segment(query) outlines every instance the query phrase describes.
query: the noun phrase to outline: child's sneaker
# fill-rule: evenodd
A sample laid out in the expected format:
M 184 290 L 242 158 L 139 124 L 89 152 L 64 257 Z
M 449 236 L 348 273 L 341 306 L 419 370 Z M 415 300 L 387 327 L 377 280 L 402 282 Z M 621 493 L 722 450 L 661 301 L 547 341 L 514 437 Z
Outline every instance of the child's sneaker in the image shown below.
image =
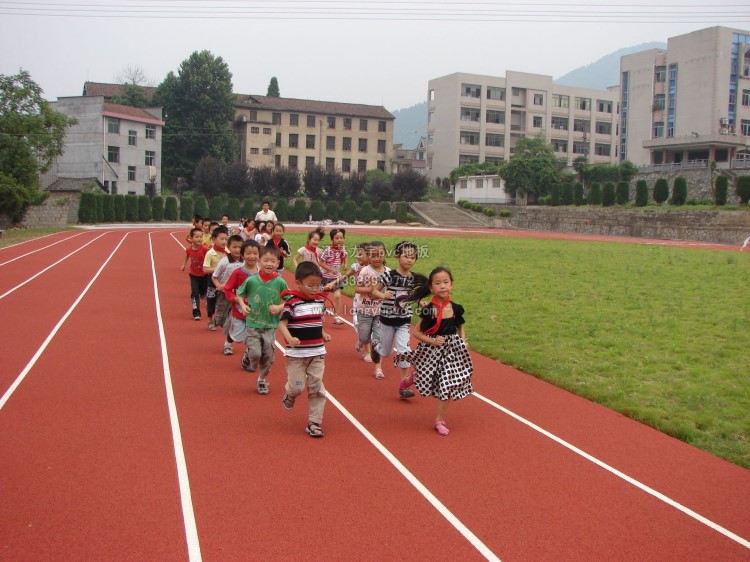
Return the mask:
M 384 379 L 385 377 L 383 372 L 382 369 L 378 368 L 374 371 L 374 378 L 380 380 Z
M 252 364 L 251 360 L 246 350 L 243 354 L 241 361 L 241 365 L 243 369 L 247 371 L 254 372 L 258 369 L 256 366 Z
M 414 393 L 411 389 L 407 388 L 400 388 L 399 391 L 399 397 L 403 399 L 414 397 Z
M 195 314 L 194 313 L 193 318 L 196 321 L 200 321 L 201 319 L 201 318 L 200 314 Z
M 224 355 L 232 355 L 233 353 L 233 349 L 231 343 L 227 342 L 224 343 L 223 351 Z
M 257 390 L 258 394 L 265 395 L 269 394 L 269 386 L 265 379 L 263 379 L 259 378 L 257 382 Z
M 214 331 L 216 330 L 216 326 L 212 320 L 210 320 L 208 324 L 208 328 L 209 330 Z
M 288 411 L 292 409 L 294 405 L 295 401 L 295 399 L 291 397 L 287 394 L 285 394 L 282 400 L 282 405 L 284 409 Z

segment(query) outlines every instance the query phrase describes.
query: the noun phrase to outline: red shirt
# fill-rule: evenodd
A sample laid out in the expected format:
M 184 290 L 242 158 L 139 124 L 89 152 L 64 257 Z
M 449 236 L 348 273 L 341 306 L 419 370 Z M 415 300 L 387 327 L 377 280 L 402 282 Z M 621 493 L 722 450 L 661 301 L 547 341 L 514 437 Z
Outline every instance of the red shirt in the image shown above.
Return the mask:
M 239 288 L 249 276 L 244 265 L 243 266 L 234 270 L 227 281 L 224 285 L 224 292 L 226 299 L 231 305 L 232 316 L 236 318 L 244 320 L 245 318 L 235 301 L 236 296 L 236 292 Z
M 204 275 L 203 266 L 204 261 L 208 248 L 204 246 L 200 246 L 199 248 L 194 250 L 191 245 L 186 248 L 186 253 L 189 258 L 190 265 L 189 274 L 193 276 L 200 277 Z

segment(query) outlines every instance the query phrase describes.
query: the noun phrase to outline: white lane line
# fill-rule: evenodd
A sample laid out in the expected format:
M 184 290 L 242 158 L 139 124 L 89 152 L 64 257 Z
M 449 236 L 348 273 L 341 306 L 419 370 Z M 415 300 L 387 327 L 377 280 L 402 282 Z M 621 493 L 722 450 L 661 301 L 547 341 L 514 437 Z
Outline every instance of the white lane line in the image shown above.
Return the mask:
M 50 233 L 50 234 L 33 238 L 20 242 L 6 246 L 0 247 L 0 251 L 11 249 L 24 244 L 45 238 L 59 234 L 61 232 Z M 60 231 L 63 232 L 65 231 Z
M 475 392 L 474 396 L 548 438 L 632 485 L 663 502 L 677 509 L 692 518 L 745 547 L 750 549 L 750 541 L 743 538 L 670 498 L 609 465 L 541 427 L 487 398 Z
M 442 516 L 486 559 L 495 562 L 500 562 L 500 559 L 432 493 L 376 438 L 338 401 L 326 389 L 326 397 L 355 427 L 401 474 L 438 512 Z M 275 345 L 284 353 L 284 347 L 276 340 Z
M 58 244 L 65 241 L 70 240 L 85 233 L 83 231 L 63 239 L 57 241 L 53 243 L 35 250 L 26 253 L 4 262 L 0 263 L 0 267 L 20 259 L 27 256 L 43 250 Z
M 109 233 L 103 233 L 98 236 L 52 264 L 38 272 L 34 275 L 10 290 L 0 296 L 0 300 L 1 300 L 18 289 L 30 282 L 58 264 L 80 251 L 100 238 L 108 234 Z
M 174 234 L 173 232 L 169 232 L 170 235 L 180 247 L 184 250 L 185 250 L 185 245 L 175 238 Z
M 152 241 L 152 233 L 149 233 L 149 243 L 155 303 L 159 334 L 161 345 L 162 363 L 173 442 L 178 478 L 183 517 L 189 560 L 193 562 L 200 562 L 202 558 L 194 512 L 187 468 L 173 388 L 166 340 L 160 302 Z
M 125 235 L 86 286 L 68 310 L 58 322 L 31 359 L 9 388 L 0 399 L 0 411 L 7 402 L 46 349 L 64 323 L 81 301 L 128 236 L 127 232 Z

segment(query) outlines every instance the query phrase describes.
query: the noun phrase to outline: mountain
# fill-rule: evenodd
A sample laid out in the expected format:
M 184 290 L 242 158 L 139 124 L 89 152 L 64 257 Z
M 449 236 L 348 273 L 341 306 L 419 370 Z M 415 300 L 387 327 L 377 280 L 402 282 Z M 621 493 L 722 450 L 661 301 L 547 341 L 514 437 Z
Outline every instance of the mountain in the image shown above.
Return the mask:
M 402 144 L 404 148 L 411 149 L 416 148 L 420 137 L 426 136 L 427 114 L 427 102 L 425 101 L 406 108 L 391 111 L 395 118 L 394 131 L 394 144 Z
M 585 66 L 577 68 L 554 80 L 556 84 L 596 89 L 605 89 L 610 86 L 619 84 L 619 75 L 620 57 L 631 53 L 653 49 L 667 49 L 666 43 L 656 42 L 651 42 L 621 49 L 606 55 L 595 62 Z

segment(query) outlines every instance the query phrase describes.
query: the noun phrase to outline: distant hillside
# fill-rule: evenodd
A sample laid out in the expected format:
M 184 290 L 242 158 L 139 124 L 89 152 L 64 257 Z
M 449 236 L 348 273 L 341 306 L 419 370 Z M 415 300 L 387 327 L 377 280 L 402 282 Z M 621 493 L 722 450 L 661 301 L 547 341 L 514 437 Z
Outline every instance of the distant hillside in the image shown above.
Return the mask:
M 409 107 L 392 111 L 391 112 L 396 118 L 394 126 L 394 144 L 402 144 L 404 148 L 411 149 L 416 147 L 421 136 L 426 136 L 427 114 L 427 101 Z
M 553 81 L 557 84 L 596 89 L 605 89 L 610 86 L 619 84 L 619 73 L 620 57 L 631 53 L 653 49 L 667 49 L 666 43 L 652 42 L 621 49 L 605 56 L 593 63 L 573 70 Z

